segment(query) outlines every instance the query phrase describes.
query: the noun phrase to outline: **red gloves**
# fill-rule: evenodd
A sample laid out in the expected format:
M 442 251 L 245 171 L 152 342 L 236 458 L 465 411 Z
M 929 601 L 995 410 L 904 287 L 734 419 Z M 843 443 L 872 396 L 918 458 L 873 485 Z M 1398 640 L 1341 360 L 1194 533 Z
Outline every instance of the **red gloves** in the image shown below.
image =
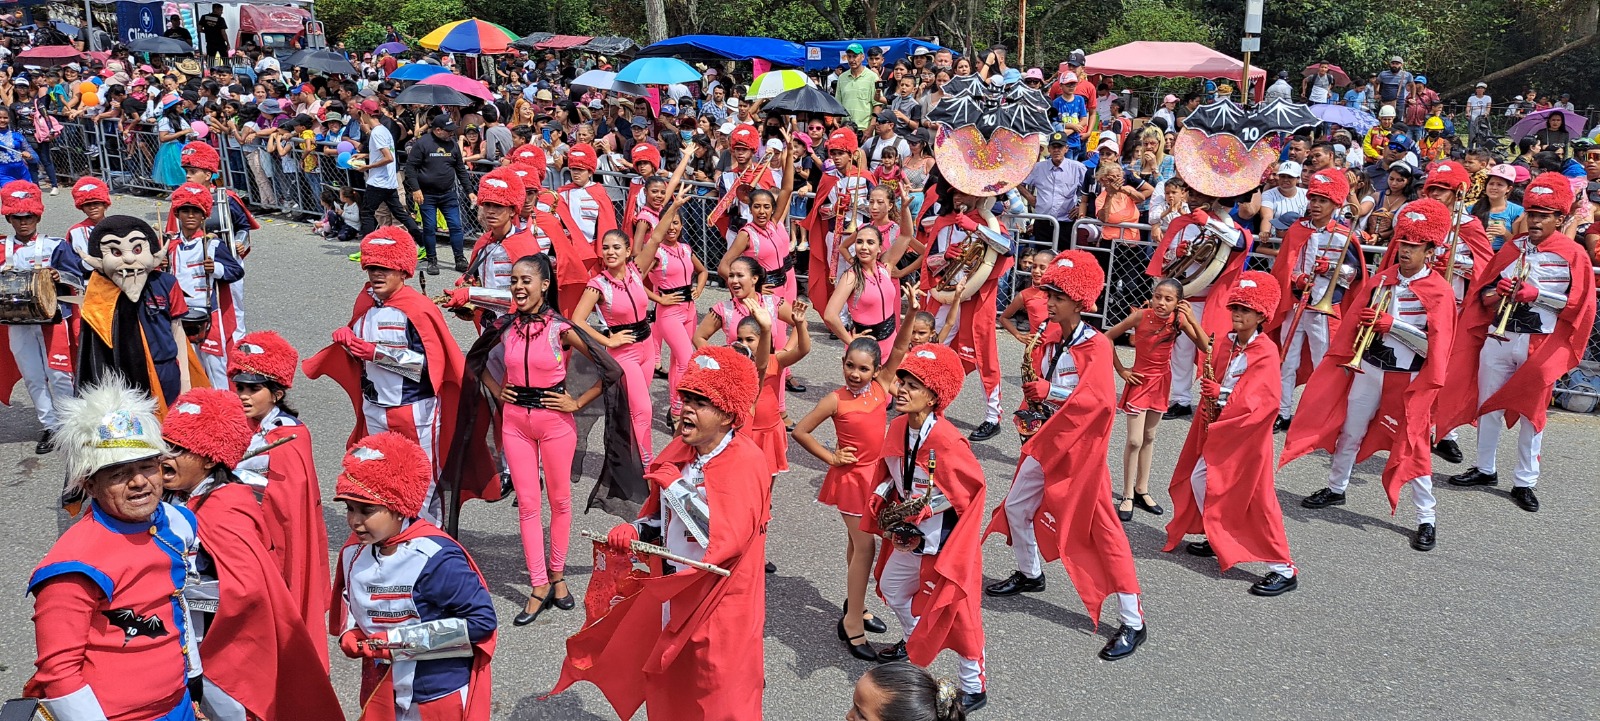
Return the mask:
M 1538 298 L 1538 289 L 1533 282 L 1521 282 L 1508 278 L 1501 278 L 1496 285 L 1496 290 L 1500 295 L 1511 298 L 1514 302 L 1527 304 Z
M 1326 274 L 1329 270 L 1331 266 L 1330 260 L 1322 256 L 1315 259 L 1314 268 L 1314 273 L 1320 275 Z
M 613 549 L 620 552 L 631 552 L 631 542 L 639 540 L 639 534 L 637 528 L 630 524 L 619 524 L 608 533 L 607 544 Z
M 1386 312 L 1379 312 L 1378 310 L 1368 307 L 1361 310 L 1359 317 L 1361 325 L 1371 325 L 1377 333 L 1388 333 L 1392 327 L 1394 320 L 1393 316 Z
M 1178 257 L 1182 257 L 1188 255 L 1190 248 L 1190 241 L 1180 241 L 1175 251 L 1175 255 Z
M 1308 274 L 1300 274 L 1293 276 L 1291 281 L 1292 289 L 1297 292 L 1302 292 L 1312 283 L 1312 277 Z
M 1198 208 L 1192 211 L 1184 217 L 1191 223 L 1195 225 L 1203 226 L 1208 223 L 1211 216 L 1202 209 Z
M 977 221 L 967 214 L 962 214 L 957 217 L 956 223 L 959 228 L 969 233 L 975 231 L 978 227 Z
M 348 327 L 341 327 L 334 331 L 332 338 L 334 342 L 339 344 L 352 356 L 359 360 L 369 362 L 375 359 L 376 351 L 376 346 L 371 343 L 360 338 Z
M 445 294 L 448 300 L 444 306 L 448 308 L 461 308 L 469 302 L 470 292 L 471 288 L 464 286 L 448 289 Z
M 1202 378 L 1200 381 L 1201 392 L 1202 396 L 1210 398 L 1220 398 L 1221 386 L 1219 382 L 1213 379 Z
M 388 648 L 376 647 L 365 642 L 369 640 L 379 640 L 379 637 L 368 637 L 358 629 L 352 629 L 342 634 L 339 639 L 340 650 L 348 657 L 353 659 L 366 658 L 375 658 L 387 659 L 392 656 Z
M 1022 384 L 1025 399 L 1031 402 L 1038 402 L 1043 400 L 1050 395 L 1052 385 L 1049 381 L 1042 380 L 1038 380 Z

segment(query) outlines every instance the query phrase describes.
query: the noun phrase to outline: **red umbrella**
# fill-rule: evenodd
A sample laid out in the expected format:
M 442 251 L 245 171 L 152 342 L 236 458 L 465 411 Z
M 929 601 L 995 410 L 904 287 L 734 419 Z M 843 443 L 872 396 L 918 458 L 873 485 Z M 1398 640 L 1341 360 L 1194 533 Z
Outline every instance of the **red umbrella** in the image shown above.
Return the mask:
M 1351 81 L 1346 72 L 1336 65 L 1326 64 L 1327 71 L 1332 76 L 1334 86 L 1339 87 L 1349 85 Z M 1319 73 L 1319 69 L 1325 64 L 1314 64 L 1307 67 L 1303 72 L 1304 77 L 1310 77 Z
M 22 52 L 17 56 L 23 63 L 44 66 L 64 65 L 68 63 L 82 60 L 82 53 L 73 46 L 65 45 L 49 45 L 36 47 Z

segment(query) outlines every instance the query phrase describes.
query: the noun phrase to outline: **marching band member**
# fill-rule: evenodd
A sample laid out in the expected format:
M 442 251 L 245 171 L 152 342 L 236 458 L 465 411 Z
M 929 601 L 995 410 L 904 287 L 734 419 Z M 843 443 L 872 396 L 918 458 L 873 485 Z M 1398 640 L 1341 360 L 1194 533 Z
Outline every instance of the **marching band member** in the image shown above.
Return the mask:
M 420 515 L 432 484 L 427 457 L 412 439 L 390 431 L 361 439 L 344 457 L 334 499 L 343 502 L 352 537 L 339 552 L 329 623 L 345 656 L 359 660 L 362 669 L 359 702 L 362 721 L 405 721 L 411 719 L 450 721 L 490 721 L 492 685 L 490 663 L 495 647 L 498 626 L 490 594 L 476 563 L 460 544 Z
M 42 323 L 0 322 L 0 336 L 5 336 L 9 353 L 0 357 L 0 398 L 9 406 L 12 388 L 18 379 L 22 380 L 32 401 L 42 430 L 34 449 L 36 454 L 47 454 L 54 448 L 54 435 L 59 425 L 56 405 L 73 395 L 72 362 L 72 340 L 68 324 L 57 310 L 57 316 Z M 14 180 L 0 187 L 0 211 L 14 231 L 0 243 L 0 269 L 37 279 L 42 271 L 57 288 L 71 292 L 70 271 L 64 274 L 54 267 L 54 259 L 61 256 L 60 249 L 71 250 L 65 239 L 38 235 L 38 226 L 44 211 L 39 187 L 27 180 Z
M 1040 281 L 1049 303 L 1050 323 L 1042 328 L 1040 339 L 1027 350 L 1035 380 L 1024 382 L 1025 412 L 1039 405 L 1049 416 L 1021 448 L 1022 456 L 1009 492 L 993 513 L 986 534 L 1001 533 L 1016 553 L 1017 570 L 1008 578 L 984 588 L 989 596 L 1008 596 L 1044 590 L 1043 562 L 1060 558 L 1096 627 L 1105 597 L 1116 595 L 1122 626 L 1098 654 L 1104 660 L 1118 660 L 1132 654 L 1146 637 L 1131 549 L 1106 489 L 1110 485 L 1109 444 L 1117 413 L 1112 343 L 1083 320 L 1081 313 L 1094 310 L 1106 277 L 1092 253 L 1070 249 L 1052 260 Z
M 859 141 L 854 131 L 842 127 L 829 135 L 824 144 L 828 160 L 833 166 L 825 172 L 816 191 L 811 210 L 804 222 L 809 243 L 808 290 L 813 307 L 825 308 L 832 293 L 841 258 L 848 261 L 844 254 L 842 232 L 866 225 L 871 220 L 863 212 L 870 186 L 869 176 L 864 168 L 856 167 L 855 160 L 859 152 Z
M 598 164 L 598 156 L 594 147 L 586 143 L 572 145 L 566 156 L 566 167 L 571 181 L 557 190 L 565 205 L 569 208 L 585 239 L 594 246 L 595 253 L 599 253 L 598 241 L 607 233 L 618 228 L 614 206 L 603 185 L 594 181 L 593 176 Z
M 1449 380 L 1479 391 L 1445 394 L 1438 411 L 1441 429 L 1475 423 L 1479 426 L 1475 467 L 1448 480 L 1458 486 L 1497 484 L 1497 446 L 1502 430 L 1516 424 L 1519 428 L 1512 500 L 1525 511 L 1536 512 L 1540 505 L 1533 490 L 1540 474 L 1540 453 L 1547 410 L 1555 382 L 1581 361 L 1596 314 L 1592 264 L 1583 247 L 1558 230 L 1572 206 L 1573 194 L 1568 179 L 1556 173 L 1544 173 L 1535 178 L 1524 193 L 1526 233 L 1504 244 L 1468 292 L 1456 330 L 1448 373 Z
M 1222 294 L 1235 331 L 1214 340 L 1201 382 L 1202 412 L 1192 425 L 1170 484 L 1174 515 L 1167 527 L 1166 551 L 1174 551 L 1188 533 L 1205 535 L 1205 540 L 1186 544 L 1190 555 L 1218 558 L 1223 573 L 1239 563 L 1260 561 L 1269 564 L 1269 572 L 1249 589 L 1255 595 L 1276 596 L 1298 588 L 1298 573 L 1290 558 L 1281 510 L 1275 493 L 1272 460 L 1274 449 L 1272 426 L 1281 395 L 1278 347 L 1258 330 L 1280 305 L 1277 279 L 1261 271 L 1246 271 Z
M 221 214 L 227 211 L 233 235 L 229 239 L 234 256 L 241 261 L 249 255 L 251 248 L 250 233 L 262 227 L 239 196 L 232 189 L 223 188 L 229 200 L 226 208 L 214 208 L 206 219 L 206 231 L 220 233 L 222 229 Z M 186 175 L 186 180 L 209 190 L 213 189 L 213 179 L 220 170 L 220 156 L 214 147 L 202 141 L 191 141 L 180 150 L 180 163 Z M 245 296 L 243 278 L 228 284 L 235 319 L 232 336 L 224 339 L 224 344 L 236 341 L 246 333 L 244 312 Z M 175 207 L 169 215 L 165 232 L 170 233 L 177 232 L 178 226 Z
M 759 390 L 754 363 L 732 347 L 705 346 L 697 351 L 680 383 L 684 412 L 673 439 L 658 455 L 647 476 L 650 493 L 636 521 L 615 526 L 607 536 L 610 547 L 625 554 L 638 539 L 661 545 L 677 556 L 728 570 L 727 578 L 665 558 L 651 557 L 649 577 L 641 580 L 644 589 L 621 600 L 605 616 L 568 639 L 566 656 L 553 695 L 581 680 L 598 685 L 621 718 L 632 718 L 642 704 L 650 721 L 760 721 L 764 681 L 763 630 L 766 612 L 763 572 L 770 498 L 770 474 L 764 453 L 745 432 Z
M 1274 432 L 1288 430 L 1293 414 L 1295 388 L 1307 378 L 1328 352 L 1330 336 L 1337 331 L 1345 288 L 1354 287 L 1365 268 L 1359 242 L 1350 228 L 1335 217 L 1349 195 L 1348 181 L 1342 171 L 1329 170 L 1313 173 L 1307 182 L 1305 215 L 1288 229 L 1271 270 L 1280 283 L 1280 302 L 1267 326 L 1284 352 L 1281 364 L 1282 395 Z M 1311 307 L 1332 292 L 1330 312 L 1326 314 Z
M 620 231 L 612 230 L 602 237 L 600 244 L 602 268 L 590 281 L 574 313 L 574 325 L 605 347 L 621 368 L 628 395 L 635 440 L 643 463 L 648 465 L 652 458 L 651 420 L 654 415 L 649 388 L 656 362 L 654 346 L 650 341 L 653 321 L 650 315 L 664 298 L 647 287 L 638 262 L 645 259 L 644 251 L 654 252 L 655 248 L 647 243 L 639 256 L 631 255 L 629 238 Z M 589 323 L 590 316 L 598 308 L 606 329 L 603 333 Z
M 880 357 L 890 352 L 894 343 L 900 295 L 899 287 L 887 264 L 880 260 L 880 249 L 884 239 L 878 227 L 864 226 L 857 231 L 851 245 L 854 255 L 842 270 L 823 314 L 824 324 L 847 346 L 856 338 L 869 338 L 878 344 Z M 850 321 L 847 327 L 844 320 L 846 310 Z
M 80 258 L 88 254 L 88 238 L 97 224 L 103 220 L 111 202 L 111 197 L 107 183 L 99 178 L 92 176 L 83 176 L 76 181 L 72 189 L 73 205 L 84 214 L 85 219 L 69 228 L 67 236 L 73 250 Z
M 786 369 L 799 362 L 810 352 L 811 344 L 805 317 L 808 304 L 802 299 L 791 304 L 794 333 L 788 337 L 781 350 L 772 342 L 773 316 L 757 299 L 746 299 L 744 303 L 749 314 L 737 323 L 735 345 L 745 348 L 755 361 L 760 385 L 757 403 L 749 427 L 749 435 L 765 453 L 774 481 L 778 473 L 789 471 L 787 458 L 788 436 L 778 406 L 783 393 L 779 380 Z M 776 567 L 769 567 L 768 572 L 774 572 Z
M 1429 267 L 1436 249 L 1445 242 L 1450 224 L 1450 209 L 1433 199 L 1423 199 L 1407 204 L 1400 212 L 1391 244 L 1397 245 L 1396 261 L 1353 291 L 1353 308 L 1360 308 L 1360 322 L 1341 326 L 1324 361 L 1316 368 L 1301 400 L 1325 420 L 1319 424 L 1307 419 L 1290 427 L 1279 467 L 1318 448 L 1333 455 L 1327 487 L 1302 500 L 1301 506 L 1316 509 L 1343 504 L 1353 465 L 1381 449 L 1390 451 L 1382 479 L 1393 512 L 1402 486 L 1410 482 L 1419 524 L 1410 544 L 1419 552 L 1433 549 L 1436 537 L 1435 499 L 1432 488 L 1431 435 L 1436 398 L 1443 386 L 1455 324 L 1455 305 L 1447 279 Z M 1358 334 L 1373 334 L 1364 348 L 1357 348 Z M 1391 422 L 1371 423 L 1380 414 Z
M 649 143 L 636 143 L 628 154 L 636 177 L 630 179 L 624 207 L 623 227 L 628 229 L 636 245 L 643 242 L 637 227 L 638 214 L 647 206 L 647 193 L 651 179 L 660 176 L 663 170 L 659 148 Z
M 319 659 L 327 667 L 327 649 L 320 641 L 324 631 L 329 591 L 328 538 L 323 517 L 321 491 L 315 466 L 310 431 L 288 404 L 286 396 L 300 362 L 297 351 L 274 331 L 257 331 L 244 336 L 230 347 L 228 374 L 250 425 L 249 451 L 252 455 L 233 467 L 236 474 L 266 488 L 262 504 L 268 523 L 269 547 L 277 558 L 291 596 L 314 639 Z
M 741 123 L 728 135 L 730 166 L 722 170 L 717 176 L 717 189 L 720 197 L 733 199 L 726 207 L 727 211 L 717 221 L 716 226 L 730 251 L 735 244 L 738 232 L 755 219 L 751 207 L 753 190 L 772 188 L 771 172 L 755 158 L 761 144 L 760 132 L 753 126 Z M 725 253 L 719 264 L 719 271 L 727 266 L 729 255 Z M 782 217 L 775 208 L 769 216 L 777 218 L 776 222 L 781 226 Z M 780 257 L 788 254 L 788 240 L 785 236 Z M 690 154 L 686 153 L 683 160 L 686 164 Z M 781 283 L 774 286 L 782 287 Z
M 177 232 L 168 238 L 167 259 L 172 272 L 186 296 L 189 312 L 184 318 L 185 331 L 191 343 L 196 344 L 200 360 L 212 388 L 227 388 L 227 346 L 234 340 L 240 317 L 234 309 L 235 299 L 230 289 L 231 285 L 242 280 L 245 272 L 234 251 L 234 245 L 206 231 L 205 223 L 213 208 L 213 196 L 207 187 L 187 182 L 172 192 L 173 213 L 177 218 Z
M 677 392 L 678 384 L 694 351 L 694 339 L 698 322 L 696 302 L 703 292 L 709 279 L 708 271 L 683 237 L 684 224 L 681 218 L 681 208 L 691 195 L 680 191 L 655 224 L 639 254 L 636 262 L 659 297 L 651 335 L 655 340 L 655 354 L 660 364 L 661 344 L 667 345 L 672 361 L 667 370 L 669 406 L 669 425 L 674 426 L 682 411 L 682 402 Z
M 580 298 L 589 279 L 598 268 L 598 261 L 592 244 L 574 242 L 573 237 L 583 238 L 576 221 L 556 194 L 541 187 L 548 168 L 543 151 L 534 145 L 523 145 L 513 150 L 511 169 L 521 178 L 525 196 L 518 232 L 527 232 L 534 236 L 543 252 L 551 256 L 556 276 L 554 280 L 558 295 L 557 307 L 564 313 L 570 314 Z
M 195 562 L 199 582 L 184 589 L 204 666 L 200 707 L 207 717 L 218 721 L 343 719 L 334 690 L 318 660 L 326 646 L 321 631 L 312 637 L 271 553 L 271 520 L 263 511 L 264 488 L 250 484 L 234 474 L 251 441 L 251 429 L 236 393 L 221 389 L 197 388 L 178 396 L 162 426 L 162 435 L 173 451 L 163 464 L 164 488 L 171 498 L 183 501 L 196 519 L 200 543 Z
M 748 220 L 737 230 L 718 266 L 719 275 L 726 278 L 733 258 L 744 256 L 755 258 L 762 268 L 763 283 L 774 295 L 791 302 L 798 297 L 790 236 L 785 222 L 794 186 L 794 159 L 785 154 L 782 187 L 776 194 L 759 184 L 750 188 L 739 186 L 742 193 L 741 208 L 748 208 Z M 741 133 L 755 138 L 757 132 L 750 127 L 747 133 L 736 129 L 732 142 L 743 143 Z M 735 153 L 742 147 L 735 144 Z
M 1018 259 L 1016 282 L 1026 283 L 1025 287 L 1015 290 L 1008 304 L 1001 312 L 999 318 L 1000 326 L 1017 341 L 1026 345 L 1030 337 L 1049 317 L 1048 302 L 1045 294 L 1038 286 L 1040 277 L 1048 267 L 1055 254 L 1054 250 L 1042 248 L 1026 252 Z M 1015 317 L 1019 312 L 1025 315 L 1027 324 L 1025 329 L 1016 327 Z M 1160 410 L 1165 411 L 1165 406 Z
M 762 293 L 763 273 L 758 262 L 747 255 L 732 259 L 729 272 L 725 277 L 730 295 L 728 300 L 714 304 L 700 322 L 693 341 L 696 348 L 703 347 L 709 343 L 712 335 L 720 328 L 723 332 L 725 344 L 731 345 L 737 341 L 737 324 L 751 313 L 746 301 L 754 298 L 769 314 L 783 322 L 773 328 L 773 342 L 780 345 L 787 344 L 788 329 L 794 322 L 791 303 L 770 293 Z
M 943 649 L 957 653 L 960 681 L 959 704 L 970 712 L 987 704 L 981 601 L 981 527 L 986 481 L 968 442 L 942 414 L 959 392 L 965 371 L 959 358 L 946 345 L 926 344 L 911 348 L 897 373 L 899 382 L 893 406 L 900 414 L 889 425 L 876 478 L 877 486 L 868 501 L 861 528 L 885 539 L 876 566 L 878 593 L 899 619 L 905 639 L 879 653 L 880 662 L 907 660 L 926 668 Z
M 480 178 L 477 195 L 479 222 L 484 231 L 474 244 L 468 269 L 454 288 L 447 291 L 443 307 L 454 309 L 459 314 L 466 313 L 462 309 L 469 304 L 476 306 L 471 315 L 480 330 L 500 313 L 505 312 L 504 301 L 496 302 L 491 298 L 499 292 L 509 292 L 512 265 L 519 258 L 543 251 L 533 234 L 516 229 L 517 220 L 526 198 L 522 176 L 510 167 L 499 167 Z

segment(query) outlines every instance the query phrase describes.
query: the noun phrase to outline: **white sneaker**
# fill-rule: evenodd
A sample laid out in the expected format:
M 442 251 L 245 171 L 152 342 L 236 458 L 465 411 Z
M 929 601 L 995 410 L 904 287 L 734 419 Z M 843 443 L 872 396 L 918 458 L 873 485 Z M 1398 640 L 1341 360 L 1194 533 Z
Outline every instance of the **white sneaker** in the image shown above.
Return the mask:
M 60 189 L 56 186 L 52 186 L 49 193 L 50 196 L 57 196 Z

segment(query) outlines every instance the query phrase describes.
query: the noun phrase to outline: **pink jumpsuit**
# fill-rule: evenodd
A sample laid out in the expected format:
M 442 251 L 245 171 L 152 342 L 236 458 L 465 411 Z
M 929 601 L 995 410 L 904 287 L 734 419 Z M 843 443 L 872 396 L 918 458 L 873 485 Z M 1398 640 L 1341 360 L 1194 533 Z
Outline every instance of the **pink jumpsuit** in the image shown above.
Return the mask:
M 900 290 L 884 263 L 875 263 L 873 271 L 863 271 L 863 278 L 856 291 L 848 300 L 847 305 L 854 332 L 864 332 L 864 326 L 877 326 L 887 321 L 893 321 L 899 310 Z M 878 340 L 882 360 L 887 360 L 894 344 L 894 323 L 890 322 L 887 336 Z
M 677 393 L 678 383 L 686 369 L 693 352 L 693 338 L 698 319 L 692 293 L 695 277 L 692 252 L 687 244 L 680 241 L 660 243 L 649 277 L 650 283 L 660 295 L 677 294 L 686 301 L 675 304 L 658 306 L 651 341 L 656 356 L 659 360 L 662 342 L 667 345 L 671 354 L 671 365 L 668 370 L 670 409 L 673 414 L 681 414 L 682 405 Z
M 743 227 L 749 239 L 743 255 L 754 258 L 768 275 L 782 271 L 785 278 L 783 283 L 773 286 L 771 292 L 783 300 L 792 302 L 797 296 L 797 288 L 795 276 L 792 268 L 784 268 L 789 254 L 790 241 L 788 232 L 782 222 L 770 221 L 763 226 L 750 222 Z
M 647 467 L 653 458 L 650 422 L 652 415 L 652 404 L 649 388 L 655 365 L 654 345 L 649 338 L 638 338 L 645 333 L 634 330 L 636 341 L 608 351 L 622 368 L 636 440 L 643 461 Z M 646 322 L 650 303 L 639 268 L 630 261 L 621 280 L 614 278 L 605 269 L 589 280 L 587 287 L 600 293 L 601 299 L 597 306 L 608 327 L 616 328 Z M 642 330 L 648 334 L 651 326 L 645 325 Z
M 502 445 L 519 501 L 518 509 L 522 542 L 532 585 L 547 585 L 550 572 L 563 572 L 567 554 L 572 520 L 571 503 L 571 473 L 576 452 L 577 428 L 573 415 L 542 408 L 530 408 L 509 403 L 502 406 Z M 517 320 L 505 333 L 498 353 L 504 359 L 506 385 L 550 388 L 565 382 L 567 358 L 561 335 L 572 327 L 546 316 L 530 321 Z M 542 465 L 551 511 L 550 527 L 551 543 L 547 571 L 540 497 L 540 469 Z

